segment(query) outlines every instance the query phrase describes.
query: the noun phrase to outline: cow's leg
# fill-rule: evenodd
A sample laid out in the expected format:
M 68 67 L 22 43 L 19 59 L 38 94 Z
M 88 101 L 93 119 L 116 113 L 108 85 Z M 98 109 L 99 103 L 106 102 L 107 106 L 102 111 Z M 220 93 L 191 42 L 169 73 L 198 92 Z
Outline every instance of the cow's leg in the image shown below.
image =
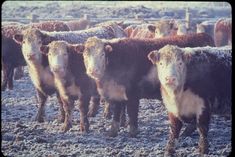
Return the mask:
M 103 109 L 103 114 L 104 118 L 109 119 L 113 118 L 112 117 L 112 107 L 113 107 L 111 103 L 104 99 L 103 99 L 102 103 L 103 102 L 104 111 Z
M 97 113 L 99 108 L 100 98 L 99 96 L 92 96 L 90 100 L 89 109 L 88 113 L 88 117 L 94 117 Z
M 74 107 L 74 101 L 68 98 L 66 99 L 62 98 L 63 106 L 65 114 L 65 118 L 64 123 L 61 129 L 64 133 L 65 132 L 69 130 L 71 127 L 72 129 L 72 115 Z
M 22 66 L 20 66 L 14 69 L 14 80 L 17 80 L 23 77 L 24 71 L 23 72 L 24 68 L 23 70 L 24 67 Z
M 173 113 L 169 112 L 168 115 L 168 116 L 170 123 L 170 134 L 168 142 L 165 149 L 165 153 L 164 156 L 173 156 L 175 152 L 175 144 L 177 139 L 178 139 L 180 131 L 182 127 L 182 123 L 176 116 L 175 117 Z
M 120 118 L 122 107 L 123 104 L 121 102 L 111 101 L 111 104 L 114 105 L 114 111 L 113 109 L 114 116 L 113 114 L 113 119 L 110 130 L 108 132 L 108 136 L 112 137 L 116 137 L 118 134 L 119 128 L 120 126 L 119 121 L 120 123 Z
M 120 118 L 120 126 L 125 127 L 126 125 L 126 106 L 124 103 L 122 106 Z
M 47 95 L 46 97 L 42 92 L 37 89 L 36 91 L 37 93 L 37 100 L 39 104 L 38 109 L 38 110 L 35 120 L 39 122 L 44 122 L 45 110 L 45 104 L 47 99 Z
M 136 137 L 136 136 L 138 132 L 138 115 L 139 101 L 138 97 L 134 97 L 130 96 L 131 97 L 128 97 L 127 107 L 127 111 L 129 119 L 129 136 L 132 137 Z
M 7 67 L 7 73 L 6 71 L 7 75 L 7 83 L 8 89 L 12 90 L 13 88 L 13 81 L 14 67 L 11 65 L 10 64 L 8 69 Z
M 89 130 L 89 123 L 87 113 L 88 115 L 88 110 L 90 97 L 85 95 L 81 96 L 79 105 L 80 117 L 80 131 L 83 132 L 88 132 Z
M 8 66 L 4 64 L 2 64 L 2 71 L 3 77 L 2 75 L 3 79 L 2 77 L 1 91 L 5 91 L 7 86 L 7 70 Z
M 63 103 L 60 97 L 59 93 L 56 93 L 57 98 L 59 105 L 60 115 L 59 113 L 58 118 L 59 122 L 61 122 L 61 123 L 65 121 L 65 111 L 63 107 Z
M 209 128 L 210 114 L 209 109 L 206 108 L 203 112 L 199 117 L 197 123 L 197 125 L 200 137 L 199 138 L 199 151 L 201 155 L 206 154 L 208 153 L 209 149 L 209 144 L 207 138 Z

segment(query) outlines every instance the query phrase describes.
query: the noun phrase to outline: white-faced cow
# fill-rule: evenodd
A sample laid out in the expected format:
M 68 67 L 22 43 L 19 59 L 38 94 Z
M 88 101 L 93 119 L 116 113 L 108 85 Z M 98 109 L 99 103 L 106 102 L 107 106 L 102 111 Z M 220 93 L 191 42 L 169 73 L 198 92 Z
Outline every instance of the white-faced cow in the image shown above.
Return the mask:
M 49 66 L 54 76 L 55 86 L 61 98 L 65 112 L 65 122 L 63 128 L 64 132 L 65 131 L 72 127 L 72 113 L 74 106 L 74 101 L 79 99 L 80 103 L 79 102 L 80 118 L 80 130 L 83 132 L 87 132 L 89 129 L 89 122 L 87 117 L 89 101 L 91 98 L 91 96 L 98 95 L 96 88 L 95 82 L 87 75 L 82 55 L 76 53 L 76 49 L 80 49 L 81 45 L 77 44 L 78 45 L 71 45 L 64 41 L 53 41 L 47 46 L 42 46 L 41 51 L 48 56 Z M 96 102 L 97 103 L 100 101 Z
M 201 155 L 207 153 L 209 145 L 207 137 L 208 136 L 209 124 L 212 110 L 215 108 L 214 104 L 215 97 L 219 99 L 219 102 L 224 102 L 221 100 L 231 100 L 231 48 L 223 49 L 219 49 L 209 47 L 201 48 L 180 48 L 177 46 L 171 45 L 167 45 L 159 50 L 153 51 L 149 53 L 148 57 L 154 65 L 156 63 L 158 76 L 161 86 L 161 93 L 164 104 L 167 110 L 170 123 L 170 136 L 166 148 L 165 155 L 174 155 L 175 151 L 175 144 L 178 138 L 183 122 L 195 123 L 198 129 L 200 135 L 199 140 L 199 151 Z M 228 108 L 227 112 L 231 112 L 231 104 L 226 104 L 223 103 L 219 104 L 220 108 L 215 109 L 219 110 L 222 108 Z

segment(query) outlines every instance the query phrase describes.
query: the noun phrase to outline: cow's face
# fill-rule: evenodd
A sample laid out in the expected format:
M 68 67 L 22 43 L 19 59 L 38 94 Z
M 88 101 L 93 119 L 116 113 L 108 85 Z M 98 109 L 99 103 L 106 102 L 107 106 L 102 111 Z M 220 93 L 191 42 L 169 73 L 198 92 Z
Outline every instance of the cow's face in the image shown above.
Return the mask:
M 88 38 L 87 42 L 85 43 L 85 47 L 83 55 L 87 74 L 92 78 L 96 80 L 100 80 L 103 76 L 105 71 L 106 65 L 106 49 L 112 48 L 108 46 L 105 46 L 104 42 L 100 39 L 96 37 L 90 37 L 92 38 Z
M 171 30 L 173 29 L 173 25 L 172 21 L 168 21 L 169 20 L 165 21 L 160 21 L 156 22 L 155 37 L 155 38 L 159 38 L 163 37 L 168 36 L 171 34 Z
M 69 55 L 67 50 L 67 46 L 65 42 L 61 41 L 53 41 L 55 42 L 51 42 L 48 46 L 49 47 L 48 56 L 49 65 L 51 70 L 54 74 L 59 75 L 63 77 L 65 75 L 68 64 Z
M 68 71 L 69 69 L 69 61 L 70 55 L 72 58 L 71 53 L 83 52 L 84 46 L 79 44 L 70 44 L 64 41 L 52 41 L 51 43 L 47 45 L 43 45 L 40 47 L 41 53 L 48 56 L 48 60 L 49 64 L 51 70 L 55 76 L 64 77 Z
M 42 55 L 40 51 L 40 47 L 42 46 L 43 41 L 46 37 L 47 36 L 40 32 L 40 30 L 36 29 L 28 28 L 30 29 L 25 30 L 22 35 L 19 34 L 14 36 L 14 40 L 18 43 L 22 45 L 22 50 L 25 60 L 29 63 L 40 62 L 41 60 L 41 55 Z
M 152 62 L 153 63 L 157 65 L 157 70 L 159 79 L 161 84 L 165 89 L 169 89 L 173 91 L 182 88 L 185 82 L 186 70 L 186 65 L 185 58 L 184 54 L 182 50 L 176 46 L 167 45 L 158 51 L 152 51 L 148 56 L 148 57 Z

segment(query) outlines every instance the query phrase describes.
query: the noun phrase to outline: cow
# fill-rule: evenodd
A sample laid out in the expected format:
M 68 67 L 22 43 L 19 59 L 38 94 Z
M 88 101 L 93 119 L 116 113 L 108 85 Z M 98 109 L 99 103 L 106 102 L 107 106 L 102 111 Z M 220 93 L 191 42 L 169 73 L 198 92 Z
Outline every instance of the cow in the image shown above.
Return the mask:
M 34 28 L 38 28 L 42 30 L 51 31 L 68 31 L 69 29 L 67 25 L 62 22 L 58 21 L 45 21 L 47 22 L 34 23 L 27 25 L 19 23 L 7 23 L 3 25 L 2 26 L 2 31 L 1 29 L 2 35 L 2 59 L 1 61 L 5 68 L 1 69 L 3 70 L 3 79 L 1 87 L 2 92 L 3 91 L 8 87 L 8 89 L 13 89 L 13 80 L 14 68 L 21 67 L 21 68 L 27 64 L 24 60 L 21 50 L 20 45 L 16 44 L 13 39 L 13 36 L 20 33 L 24 30 L 30 27 Z M 16 79 L 20 77 L 16 76 Z
M 107 40 L 103 40 L 96 37 L 88 38 L 84 45 L 84 49 L 78 52 L 83 52 L 83 55 L 87 74 L 96 81 L 97 86 L 99 94 L 103 97 L 115 104 L 114 115 L 112 124 L 111 128 L 108 133 L 109 136 L 117 136 L 119 128 L 119 122 L 120 112 L 122 104 L 126 104 L 127 108 L 127 112 L 129 117 L 129 133 L 131 137 L 136 137 L 138 130 L 138 102 L 144 92 L 142 92 L 143 86 L 147 84 L 142 82 L 148 75 L 151 76 L 152 67 L 148 60 L 147 55 L 148 51 L 160 48 L 167 44 L 175 44 L 181 47 L 191 46 L 192 47 L 200 46 L 213 45 L 212 39 L 206 34 L 190 34 L 192 35 L 177 36 L 169 38 L 155 39 L 135 39 L 131 38 Z
M 149 24 L 143 24 L 139 25 L 131 25 L 125 28 L 125 30 L 124 30 L 129 38 L 154 38 L 154 33 L 152 33 L 152 32 L 148 30 L 148 27 L 151 25 Z
M 81 47 L 79 44 L 75 45 L 72 45 L 64 41 L 53 41 L 47 45 L 43 45 L 40 49 L 43 53 L 47 55 L 48 57 L 49 66 L 54 76 L 55 87 L 59 93 L 61 99 L 63 103 L 63 107 L 65 111 L 65 120 L 63 128 L 63 132 L 69 130 L 72 126 L 72 113 L 74 106 L 74 101 L 78 99 L 80 101 L 79 105 L 80 115 L 80 130 L 83 132 L 88 132 L 89 128 L 89 122 L 87 117 L 89 101 L 93 95 L 97 95 L 98 98 L 98 93 L 96 89 L 96 85 L 94 81 L 86 74 L 85 66 L 84 64 L 82 55 L 78 54 L 75 50 Z M 95 100 L 99 103 L 99 99 L 99 98 Z
M 232 45 L 232 23 L 231 19 L 220 19 L 215 23 L 214 30 L 214 35 L 215 45 L 218 47 L 228 45 Z
M 209 123 L 213 106 L 214 99 L 217 98 L 231 101 L 231 48 L 223 49 L 219 49 L 208 47 L 200 48 L 180 48 L 174 45 L 167 45 L 159 50 L 155 50 L 149 53 L 148 56 L 149 60 L 157 67 L 157 73 L 161 86 L 161 93 L 164 104 L 168 112 L 168 116 L 170 123 L 170 134 L 168 142 L 166 146 L 165 155 L 174 155 L 175 151 L 175 144 L 178 138 L 183 122 L 196 124 L 200 135 L 198 144 L 200 155 L 207 154 L 209 150 L 209 145 L 207 137 L 209 128 Z M 220 104 L 220 109 L 227 108 L 231 115 L 231 104 Z
M 82 19 L 84 18 L 77 20 L 65 21 L 64 23 L 68 26 L 70 31 L 82 30 L 86 29 L 90 27 L 90 21 L 86 19 Z

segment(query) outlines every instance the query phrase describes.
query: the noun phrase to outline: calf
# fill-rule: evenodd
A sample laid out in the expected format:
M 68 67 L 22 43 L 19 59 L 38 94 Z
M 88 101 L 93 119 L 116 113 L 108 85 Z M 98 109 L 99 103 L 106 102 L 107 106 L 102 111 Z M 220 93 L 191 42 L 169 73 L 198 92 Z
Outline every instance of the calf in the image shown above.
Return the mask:
M 138 120 L 138 108 L 139 100 L 142 96 L 143 87 L 147 84 L 143 82 L 146 78 L 152 71 L 152 66 L 149 62 L 147 56 L 148 51 L 161 48 L 165 45 L 170 43 L 178 45 L 182 47 L 189 46 L 193 47 L 198 46 L 213 45 L 212 39 L 205 34 L 197 34 L 191 35 L 179 36 L 173 38 L 151 39 L 132 39 L 132 38 L 107 40 L 103 40 L 96 37 L 88 38 L 84 46 L 84 50 L 83 55 L 86 68 L 87 74 L 96 81 L 97 86 L 99 94 L 115 104 L 114 116 L 110 132 L 109 133 L 110 136 L 116 136 L 118 132 L 119 126 L 120 109 L 123 103 L 127 105 L 127 110 L 130 122 L 129 121 L 130 129 L 130 134 L 133 138 L 137 134 Z M 153 91 L 155 89 L 150 89 Z
M 216 23 L 214 27 L 214 33 L 215 45 L 218 47 L 228 45 L 232 45 L 232 36 L 231 38 L 232 32 L 232 23 L 231 19 L 219 19 Z
M 220 99 L 227 99 L 231 101 L 231 49 L 217 50 L 214 48 L 190 48 L 184 49 L 171 45 L 167 45 L 159 50 L 153 51 L 149 53 L 148 57 L 151 62 L 157 66 L 158 77 L 161 85 L 161 93 L 163 101 L 167 110 L 170 123 L 170 136 L 166 148 L 165 155 L 173 155 L 175 151 L 175 143 L 178 138 L 182 126 L 182 122 L 191 122 L 196 123 L 200 135 L 199 142 L 199 151 L 201 155 L 208 153 L 208 142 L 207 138 L 212 107 L 211 104 L 216 97 Z
M 78 99 L 80 100 L 79 106 L 80 114 L 80 130 L 83 132 L 87 132 L 89 128 L 89 123 L 87 117 L 88 107 L 91 96 L 98 95 L 96 88 L 95 83 L 86 73 L 85 67 L 82 55 L 76 53 L 75 49 L 80 49 L 81 45 L 71 45 L 64 41 L 53 41 L 47 46 L 42 46 L 41 48 L 42 52 L 48 56 L 49 66 L 54 76 L 55 86 L 61 97 L 63 103 L 63 107 L 65 111 L 65 120 L 63 128 L 64 132 L 65 131 L 72 127 L 72 121 L 71 119 L 74 106 L 74 101 Z M 96 102 L 97 103 L 100 101 Z

